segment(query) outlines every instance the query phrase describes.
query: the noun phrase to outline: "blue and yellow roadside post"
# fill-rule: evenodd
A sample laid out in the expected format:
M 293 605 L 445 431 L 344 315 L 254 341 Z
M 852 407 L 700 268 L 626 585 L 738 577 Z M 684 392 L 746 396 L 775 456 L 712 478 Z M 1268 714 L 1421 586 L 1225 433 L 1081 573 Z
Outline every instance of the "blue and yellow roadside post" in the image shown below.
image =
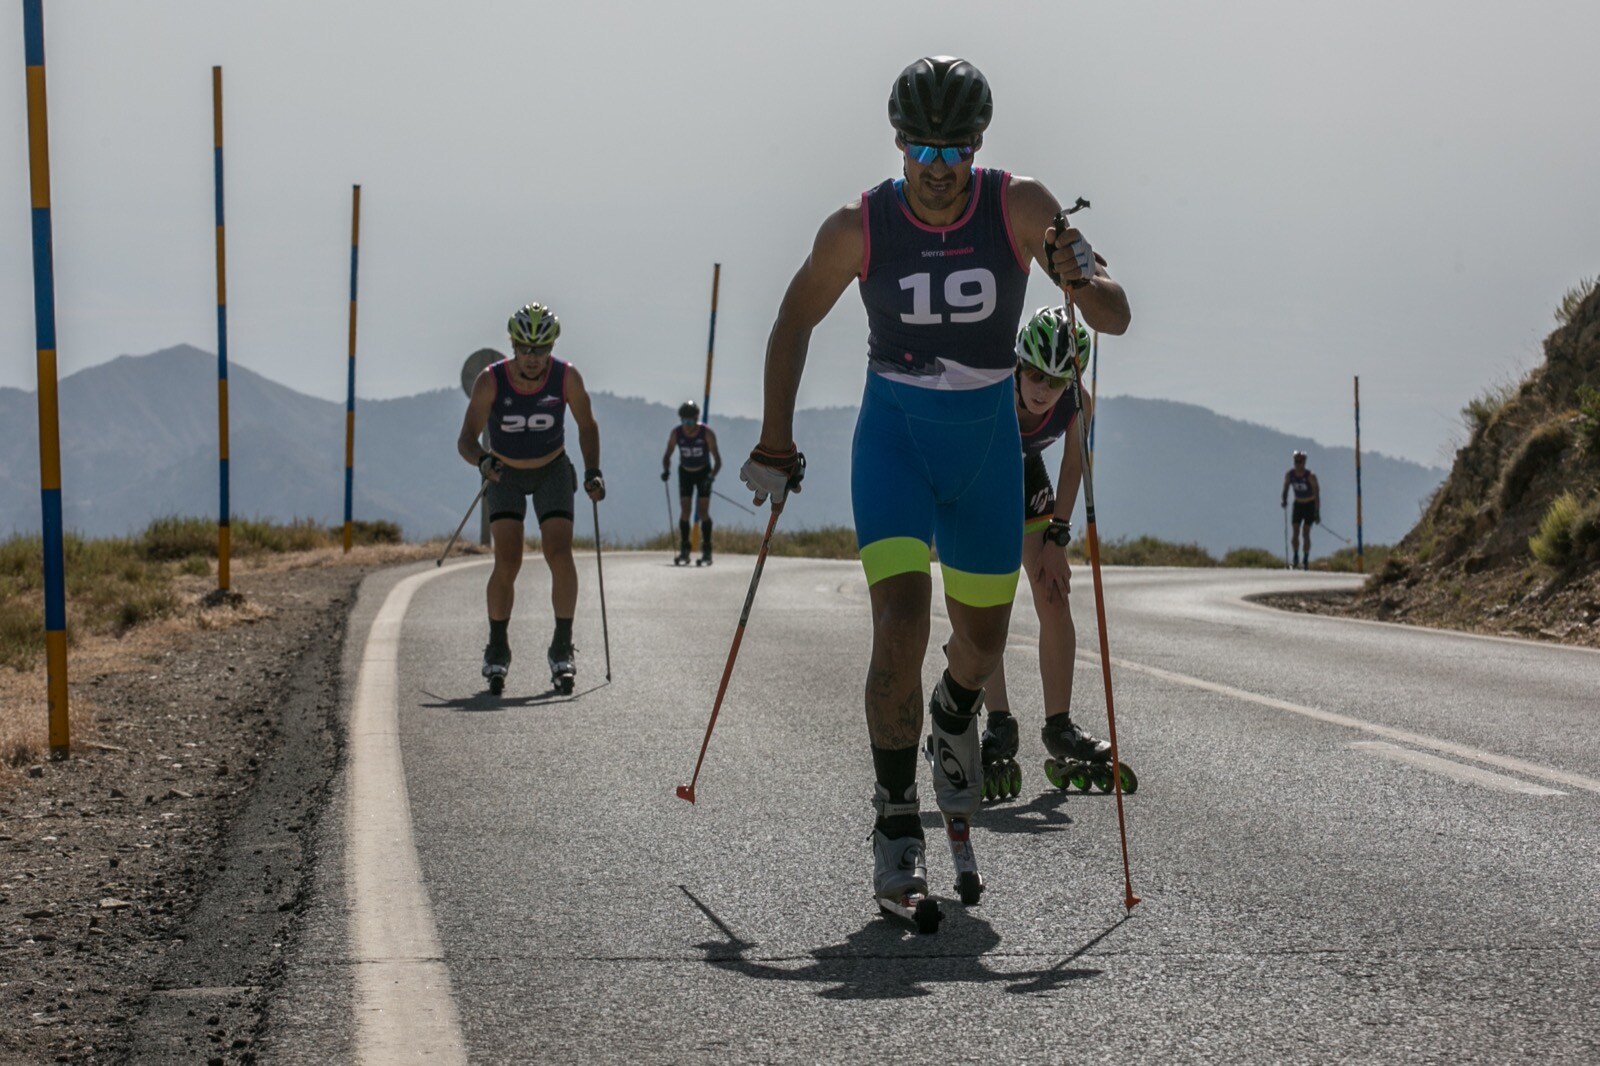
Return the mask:
M 42 0 L 23 1 L 36 335 L 47 678 L 48 736 L 51 758 L 64 759 L 70 754 L 64 561 L 53 254 Z
M 352 187 L 352 214 L 349 313 L 344 500 L 343 550 L 347 554 L 351 551 L 353 540 L 353 465 L 354 443 L 357 324 L 357 290 L 359 246 L 360 200 L 361 187 L 358 183 Z
M 222 80 L 222 68 L 216 65 L 212 69 L 214 144 L 214 194 L 217 301 L 219 473 L 218 568 L 218 588 L 223 591 L 230 590 L 231 556 L 228 395 L 228 367 L 226 291 L 224 199 Z

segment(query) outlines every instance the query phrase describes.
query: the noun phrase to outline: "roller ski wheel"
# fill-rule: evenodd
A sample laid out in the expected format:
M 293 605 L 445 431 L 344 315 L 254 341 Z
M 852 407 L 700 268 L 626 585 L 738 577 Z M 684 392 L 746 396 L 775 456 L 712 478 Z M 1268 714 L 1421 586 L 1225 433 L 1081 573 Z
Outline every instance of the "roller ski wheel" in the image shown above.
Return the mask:
M 910 925 L 920 934 L 936 933 L 942 920 L 942 914 L 937 900 L 921 893 L 909 893 L 896 897 L 874 897 L 883 915 Z
M 944 821 L 947 839 L 957 874 L 955 888 L 962 905 L 971 906 L 978 904 L 985 885 L 977 864 L 970 838 L 970 824 L 967 819 L 957 816 L 945 816 Z
M 708 566 L 712 565 L 712 558 L 708 555 L 704 555 L 694 561 L 696 567 Z
M 575 687 L 575 648 L 570 646 L 564 648 L 552 648 L 548 654 L 552 688 L 560 695 L 571 695 Z
M 690 562 L 690 553 L 688 549 L 684 548 L 674 557 L 674 566 L 687 566 Z
M 1015 719 L 1008 713 L 991 712 L 981 740 L 983 772 L 983 797 L 986 803 L 1014 798 L 1020 794 L 1022 783 L 1022 770 L 1015 757 L 1018 750 L 1018 731 Z
M 510 647 L 497 647 L 491 644 L 485 647 L 483 666 L 481 670 L 482 676 L 487 679 L 490 693 L 494 696 L 499 696 L 503 693 L 511 659 Z

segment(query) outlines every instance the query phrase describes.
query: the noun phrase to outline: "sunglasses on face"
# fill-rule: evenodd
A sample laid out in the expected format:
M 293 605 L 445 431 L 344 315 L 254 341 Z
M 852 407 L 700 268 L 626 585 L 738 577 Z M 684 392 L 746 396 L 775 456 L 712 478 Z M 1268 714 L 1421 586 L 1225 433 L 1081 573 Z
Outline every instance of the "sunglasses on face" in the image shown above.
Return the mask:
M 1041 384 L 1050 389 L 1064 388 L 1071 382 L 1069 377 L 1056 377 L 1048 375 L 1032 367 L 1026 367 L 1023 372 L 1030 381 Z
M 519 355 L 528 356 L 542 354 L 548 354 L 551 350 L 551 345 L 534 346 L 515 343 L 512 345 L 514 354 Z
M 977 145 L 946 146 L 918 145 L 904 142 L 904 152 L 910 160 L 920 165 L 930 165 L 937 159 L 942 160 L 947 166 L 952 167 L 971 160 L 977 149 Z

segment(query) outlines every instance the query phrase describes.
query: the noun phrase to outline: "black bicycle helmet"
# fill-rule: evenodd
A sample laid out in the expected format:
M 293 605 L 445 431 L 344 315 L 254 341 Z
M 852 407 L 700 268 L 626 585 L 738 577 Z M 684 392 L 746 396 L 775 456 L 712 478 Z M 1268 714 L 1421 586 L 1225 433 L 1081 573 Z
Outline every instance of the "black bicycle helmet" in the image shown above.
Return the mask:
M 698 403 L 690 399 L 679 406 L 678 413 L 678 417 L 683 421 L 693 420 L 698 421 L 700 413 L 700 408 Z
M 990 87 L 982 72 L 967 60 L 946 56 L 921 58 L 905 68 L 894 82 L 888 102 L 890 124 L 906 141 L 918 143 L 962 144 L 976 141 L 990 123 L 993 108 Z

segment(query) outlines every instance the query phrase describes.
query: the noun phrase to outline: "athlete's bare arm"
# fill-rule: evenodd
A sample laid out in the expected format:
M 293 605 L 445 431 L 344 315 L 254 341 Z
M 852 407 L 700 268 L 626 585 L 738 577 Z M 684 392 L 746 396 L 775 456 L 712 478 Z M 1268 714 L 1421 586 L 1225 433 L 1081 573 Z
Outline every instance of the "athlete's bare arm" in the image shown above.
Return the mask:
M 781 453 L 793 445 L 793 413 L 812 331 L 830 311 L 851 281 L 859 275 L 865 251 L 859 200 L 839 209 L 826 219 L 817 233 L 811 253 L 795 274 L 785 294 L 769 338 L 765 367 L 765 401 L 760 446 Z
M 492 372 L 486 368 L 478 376 L 474 383 L 473 390 L 458 439 L 458 451 L 465 461 L 476 466 L 485 455 L 490 454 L 480 445 L 480 439 L 493 406 L 496 388 Z M 498 475 L 493 475 L 490 480 L 498 480 Z
M 1076 418 L 1066 431 L 1057 481 L 1059 488 L 1052 518 L 1068 523 L 1074 510 L 1082 477 L 1083 465 L 1082 439 L 1079 424 Z M 1048 603 L 1064 603 L 1070 591 L 1070 566 L 1065 549 L 1046 539 L 1038 555 L 1038 567 Z M 1086 394 L 1082 399 L 1088 414 L 1081 413 L 1075 417 L 1092 419 L 1094 406 Z
M 1286 471 L 1284 476 L 1280 501 L 1280 506 L 1287 506 L 1292 471 Z
M 1061 206 L 1055 197 L 1036 179 L 1013 175 L 1009 181 L 1007 192 L 1010 233 L 1015 245 L 1048 271 L 1051 266 L 1045 254 L 1045 241 L 1050 240 L 1065 245 L 1082 235 L 1074 226 L 1060 235 L 1055 234 L 1052 223 Z M 1097 254 L 1095 271 L 1088 285 L 1071 290 L 1072 301 L 1085 322 L 1097 331 L 1112 335 L 1125 334 L 1131 319 L 1131 312 L 1125 292 L 1109 275 L 1104 260 Z M 1069 280 L 1075 275 L 1064 272 L 1062 280 Z
M 670 432 L 666 448 L 663 457 L 663 472 L 670 472 L 671 458 L 676 445 L 676 430 Z
M 1320 505 L 1320 488 L 1317 476 L 1308 472 L 1309 482 L 1312 490 L 1310 500 L 1313 504 Z
M 711 472 L 713 479 L 718 475 L 722 467 L 722 463 L 715 433 L 710 427 L 706 426 L 703 431 L 707 437 L 707 446 L 713 463 Z
M 578 428 L 580 449 L 586 470 L 600 468 L 600 438 L 598 425 L 593 415 L 591 403 L 581 375 L 575 367 L 568 366 L 565 385 L 566 401 Z

